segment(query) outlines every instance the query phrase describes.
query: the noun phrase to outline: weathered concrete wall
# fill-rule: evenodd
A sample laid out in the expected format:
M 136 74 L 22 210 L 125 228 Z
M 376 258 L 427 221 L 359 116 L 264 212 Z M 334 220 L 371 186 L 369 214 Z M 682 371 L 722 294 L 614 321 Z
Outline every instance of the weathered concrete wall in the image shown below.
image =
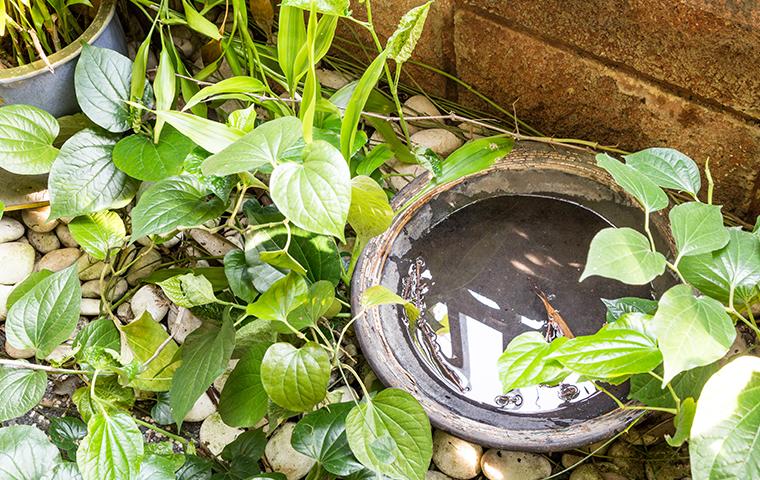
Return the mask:
M 425 33 L 414 58 L 457 76 L 511 111 L 513 103 L 518 116 L 547 135 L 582 138 L 627 149 L 637 149 L 653 146 L 672 146 L 683 151 L 702 164 L 708 159 L 718 186 L 718 198 L 746 218 L 760 214 L 760 1 L 748 0 L 437 0 L 431 11 Z M 409 68 L 410 77 L 432 92 L 474 106 L 486 108 L 485 104 L 450 80 L 421 68 Z M 384 37 L 392 33 L 402 13 L 424 0 L 376 0 L 373 4 L 373 19 Z M 358 2 L 353 9 L 359 17 L 364 13 Z

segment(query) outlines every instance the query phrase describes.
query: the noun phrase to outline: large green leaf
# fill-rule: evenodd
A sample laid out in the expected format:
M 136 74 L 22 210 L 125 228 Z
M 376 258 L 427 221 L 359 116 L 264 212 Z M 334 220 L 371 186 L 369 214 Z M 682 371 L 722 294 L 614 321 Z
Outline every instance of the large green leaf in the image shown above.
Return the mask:
M 630 228 L 616 228 L 610 227 L 599 231 L 592 240 L 585 268 L 581 276 L 580 281 L 595 275 L 618 280 L 628 284 L 639 285 L 646 284 L 664 272 L 666 265 L 666 259 L 661 253 L 652 251 L 648 239 L 642 234 Z
M 280 211 L 296 225 L 308 231 L 335 236 L 343 240 L 346 221 L 351 201 L 351 187 L 350 172 L 347 164 L 337 149 L 325 141 L 315 141 L 304 148 L 303 163 L 288 162 L 278 165 L 273 172 L 270 181 L 271 198 Z
M 248 265 L 243 251 L 236 249 L 226 253 L 224 260 L 224 272 L 230 286 L 231 291 L 238 297 L 247 302 L 253 302 L 258 294 L 253 283 L 253 277 L 250 273 Z
M 301 122 L 297 117 L 287 116 L 264 123 L 223 150 L 207 158 L 202 165 L 202 170 L 205 175 L 227 175 L 259 169 L 264 166 L 275 165 L 285 154 L 287 150 L 295 146 L 302 139 L 302 129 Z
M 222 214 L 226 207 L 226 202 L 214 196 L 209 196 L 207 192 L 196 177 L 189 175 L 183 175 L 165 179 L 156 183 L 143 193 L 139 201 L 132 211 L 132 240 L 151 234 L 164 234 L 181 227 L 193 227 L 215 218 Z
M 250 347 L 247 352 L 240 360 L 228 378 L 221 393 L 219 404 L 219 412 L 223 421 L 228 425 L 238 427 L 251 427 L 257 424 L 267 413 L 268 403 L 268 397 L 261 381 L 261 365 L 264 355 L 269 347 L 269 343 L 258 343 Z
M 179 425 L 197 400 L 215 380 L 226 369 L 234 348 L 235 340 L 235 331 L 232 320 L 226 316 L 222 322 L 203 321 L 203 325 L 189 334 L 179 352 L 182 363 L 175 372 L 170 391 L 170 400 L 174 421 Z
M 547 360 L 547 356 L 557 350 L 568 339 L 563 336 L 548 344 L 540 332 L 531 331 L 519 335 L 510 341 L 505 351 L 498 359 L 497 366 L 504 393 L 514 389 L 527 387 L 542 384 L 549 384 L 557 382 L 570 374 L 561 364 L 555 360 Z
M 113 162 L 120 170 L 137 179 L 147 181 L 156 181 L 180 174 L 185 158 L 196 147 L 193 142 L 170 125 L 163 127 L 159 143 L 154 143 L 152 139 L 143 135 L 131 135 L 120 140 L 115 146 L 113 152 Z
M 162 326 L 151 317 L 150 313 L 145 312 L 140 318 L 122 327 L 121 329 L 134 356 L 134 360 L 143 366 L 167 340 L 168 335 Z M 141 371 L 130 384 L 136 388 L 148 391 L 168 391 L 172 383 L 172 378 L 179 365 L 174 359 L 178 349 L 176 342 L 172 340 L 166 344 L 158 355 Z
M 277 343 L 269 347 L 263 359 L 261 367 L 261 380 L 264 388 L 272 401 L 282 407 L 295 412 L 305 412 L 310 410 L 325 398 L 331 370 L 329 355 L 323 347 L 310 341 L 299 349 L 288 343 Z
M 235 76 L 221 80 L 214 84 L 206 86 L 200 90 L 188 100 L 182 110 L 186 111 L 191 109 L 200 102 L 219 99 L 236 99 L 251 101 L 251 94 L 265 91 L 265 87 L 261 81 L 255 78 L 248 76 Z
M 349 414 L 346 421 L 346 432 L 351 449 L 362 464 L 375 471 L 394 479 L 403 480 L 424 480 L 432 455 L 432 446 L 431 429 L 428 416 L 414 397 L 400 389 L 385 389 L 372 398 L 354 407 Z
M 132 67 L 132 61 L 115 51 L 85 44 L 77 62 L 74 79 L 77 101 L 83 112 L 96 124 L 112 132 L 123 132 L 131 128 L 129 108 L 126 103 L 130 98 L 130 90 Z
M 59 132 L 59 125 L 55 118 L 45 111 L 31 105 L 9 105 L 0 108 L 0 167 L 12 173 L 19 174 L 40 174 L 48 172 L 58 154 L 58 149 L 54 147 L 53 143 Z
M 627 165 L 648 178 L 661 187 L 684 191 L 696 196 L 700 189 L 701 183 L 699 168 L 692 159 L 676 150 L 668 148 L 650 148 L 624 156 Z
M 134 406 L 135 400 L 135 391 L 131 388 L 121 386 L 116 376 L 101 377 L 97 379 L 94 390 L 89 386 L 84 386 L 77 389 L 72 396 L 72 400 L 76 406 L 79 413 L 84 421 L 89 421 L 92 417 L 103 409 L 109 412 L 116 412 L 129 410 Z
M 719 206 L 705 204 L 697 202 L 689 202 L 675 206 L 669 213 L 671 228 L 678 250 L 678 256 L 706 254 L 724 247 L 729 241 L 729 232 L 723 225 L 723 218 Z
M 267 442 L 267 437 L 261 429 L 247 431 L 238 436 L 233 442 L 224 447 L 221 455 L 222 459 L 229 463 L 229 475 L 235 478 L 243 478 L 247 479 L 260 478 L 258 475 L 250 476 L 255 472 L 260 472 L 259 462 L 264 453 Z
M 70 416 L 63 417 L 51 417 L 48 433 L 53 444 L 65 453 L 69 459 L 75 459 L 79 441 L 87 435 L 87 426 L 81 419 Z
M 648 213 L 657 211 L 667 207 L 669 202 L 666 194 L 657 184 L 641 173 L 631 167 L 616 160 L 605 153 L 601 153 L 596 155 L 597 165 L 605 169 L 623 189 L 634 197 Z
M 692 478 L 696 480 L 741 479 L 749 479 L 760 478 L 760 451 L 757 447 L 757 442 L 760 437 L 760 359 L 753 356 L 743 356 L 732 361 L 724 367 L 707 382 L 699 400 L 691 432 L 689 448 Z
M 657 301 L 633 297 L 624 297 L 610 300 L 605 299 L 601 299 L 607 309 L 606 320 L 607 323 L 612 323 L 618 320 L 625 314 L 635 312 L 652 315 L 656 312 L 658 304 Z
M 361 115 L 383 71 L 387 56 L 387 51 L 382 51 L 373 61 L 368 67 L 353 89 L 351 96 L 346 106 L 341 127 L 340 135 L 341 143 L 341 153 L 346 160 L 350 160 L 351 156 L 351 151 L 354 144 Z
M 119 332 L 110 318 L 100 318 L 86 324 L 77 334 L 74 340 L 74 348 L 76 351 L 76 358 L 80 361 L 87 357 L 88 353 L 92 350 L 105 350 L 109 349 L 116 352 L 120 351 L 121 342 Z
M 4 401 L 0 405 L 0 421 L 4 422 L 23 415 L 37 405 L 44 395 L 47 385 L 47 377 L 45 372 L 19 368 L 0 367 L 0 397 Z
M 41 480 L 53 468 L 61 462 L 60 454 L 55 446 L 51 444 L 44 432 L 33 426 L 21 425 L 0 428 L 0 477 L 4 480 Z
M 309 286 L 309 290 L 305 301 L 288 314 L 288 323 L 299 331 L 308 326 L 315 326 L 321 317 L 329 311 L 335 301 L 335 287 L 329 281 L 319 281 Z M 279 326 L 274 323 L 275 329 Z
M 350 0 L 283 0 L 281 4 L 282 6 L 295 7 L 305 10 L 312 10 L 324 14 L 343 16 L 348 16 L 350 13 Z
M 71 335 L 79 318 L 81 298 L 81 289 L 75 264 L 41 280 L 9 309 L 5 326 L 7 338 L 10 344 L 19 349 L 33 349 L 37 358 L 45 358 L 59 345 Z
M 334 475 L 341 477 L 348 475 L 363 468 L 362 464 L 356 460 L 349 446 L 346 434 L 346 418 L 349 412 L 354 406 L 354 402 L 348 402 L 329 405 L 318 410 L 307 414 L 299 421 L 293 431 L 291 442 L 294 449 L 302 454 L 314 458 L 324 470 Z
M 77 133 L 65 142 L 58 157 L 51 168 L 48 184 L 50 195 L 51 209 L 50 218 L 58 218 L 64 216 L 77 216 L 112 208 L 121 208 L 131 201 L 137 190 L 138 182 L 128 176 L 114 165 L 111 158 L 113 148 L 117 140 L 115 136 L 91 129 L 87 129 Z
M 422 33 L 427 16 L 431 5 L 434 2 L 431 0 L 423 4 L 413 8 L 403 15 L 396 30 L 387 41 L 386 48 L 389 57 L 393 58 L 398 63 L 404 63 L 410 58 Z
M 189 273 L 187 274 L 174 276 L 157 283 L 169 299 L 175 304 L 181 307 L 190 308 L 217 302 L 211 282 L 202 275 L 196 275 Z
M 244 132 L 219 122 L 200 117 L 190 113 L 168 110 L 156 111 L 156 117 L 172 126 L 199 146 L 209 152 L 216 153 L 221 151 L 242 137 Z
M 687 285 L 677 285 L 665 292 L 660 300 L 658 309 L 652 320 L 652 327 L 657 337 L 664 362 L 663 386 L 680 372 L 712 363 L 724 356 L 735 339 L 736 333 L 733 322 L 719 301 L 706 297 L 697 297 L 692 294 L 692 289 Z
M 567 368 L 582 375 L 594 378 L 607 379 L 651 371 L 662 362 L 662 356 L 654 340 L 645 334 L 635 330 L 624 328 L 604 329 L 591 336 L 577 337 L 566 342 L 558 349 L 545 358 L 557 361 Z
M 86 253 L 99 260 L 104 260 L 110 250 L 122 246 L 126 237 L 126 231 L 123 220 L 116 212 L 108 211 L 103 211 L 77 217 L 69 223 L 70 233 Z
M 725 247 L 707 254 L 684 257 L 680 263 L 679 269 L 685 280 L 705 294 L 728 304 L 733 291 L 739 299 L 747 299 L 754 294 L 755 289 L 760 280 L 760 237 L 738 229 L 729 229 L 729 242 Z
M 109 412 L 102 409 L 88 420 L 88 433 L 82 442 L 77 452 L 77 463 L 84 480 L 136 480 L 143 457 L 144 450 L 142 434 L 138 428 L 132 416 L 124 412 Z
M 347 219 L 361 241 L 367 241 L 373 237 L 381 234 L 390 226 L 394 214 L 385 192 L 376 181 L 367 176 L 356 176 L 351 181 L 352 190 L 350 207 Z
M 308 292 L 308 286 L 305 280 L 301 276 L 291 273 L 286 276 L 278 280 L 253 303 L 248 305 L 246 313 L 263 320 L 270 320 L 286 323 L 289 314 L 306 300 L 306 296 Z
M 658 378 L 647 373 L 633 376 L 630 381 L 630 390 L 629 397 L 649 406 L 671 408 L 675 408 L 676 404 L 668 388 L 663 388 L 662 383 Z M 690 397 L 698 399 L 705 383 L 718 369 L 719 365 L 715 363 L 707 366 L 695 368 L 681 373 L 671 380 L 670 384 L 680 399 Z M 654 371 L 661 378 L 663 373 L 662 365 Z

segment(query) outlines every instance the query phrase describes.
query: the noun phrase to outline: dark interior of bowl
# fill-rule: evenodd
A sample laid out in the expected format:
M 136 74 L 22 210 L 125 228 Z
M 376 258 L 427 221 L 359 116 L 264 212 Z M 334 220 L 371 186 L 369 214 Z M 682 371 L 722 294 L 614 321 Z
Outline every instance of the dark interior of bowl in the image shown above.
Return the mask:
M 522 448 L 541 449 L 536 431 L 548 433 L 584 424 L 576 438 L 564 439 L 566 445 L 577 445 L 607 436 L 624 427 L 625 419 L 601 423 L 599 431 L 589 431 L 589 420 L 598 419 L 617 409 L 614 401 L 589 383 L 570 377 L 557 387 L 540 386 L 503 393 L 495 364 L 511 339 L 524 332 L 539 331 L 547 340 L 560 335 L 585 335 L 594 333 L 605 323 L 605 308 L 601 300 L 632 296 L 648 298 L 663 285 L 631 286 L 595 276 L 579 283 L 591 239 L 600 229 L 613 225 L 640 229 L 644 214 L 618 192 L 596 179 L 557 170 L 526 169 L 494 172 L 469 179 L 432 197 L 405 219 L 402 227 L 379 247 L 385 255 L 374 280 L 416 304 L 422 312 L 420 320 L 411 323 L 400 306 L 380 306 L 375 338 L 361 338 L 369 329 L 360 323 L 357 328 L 365 355 L 385 383 L 397 383 L 399 376 L 388 371 L 388 364 L 400 364 L 417 391 L 446 413 L 430 415 L 440 428 L 462 428 L 445 424 L 449 418 L 463 417 L 475 423 L 495 427 L 489 432 L 454 432 L 461 436 L 496 446 L 514 444 L 514 438 L 508 441 L 493 437 L 493 431 L 511 435 L 531 432 Z M 549 326 L 549 310 L 556 310 L 570 329 L 568 333 Z M 627 384 L 608 388 L 616 396 L 625 400 Z M 391 363 L 378 350 L 382 349 L 394 358 Z M 655 241 L 664 246 L 664 239 L 655 233 Z M 545 440 L 550 449 L 555 440 Z

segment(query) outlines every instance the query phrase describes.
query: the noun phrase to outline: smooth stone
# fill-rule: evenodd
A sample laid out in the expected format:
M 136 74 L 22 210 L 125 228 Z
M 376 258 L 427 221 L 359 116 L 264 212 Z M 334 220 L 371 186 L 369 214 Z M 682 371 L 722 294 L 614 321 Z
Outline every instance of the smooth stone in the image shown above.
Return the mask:
M 596 455 L 605 455 L 609 447 L 609 442 L 608 444 L 609 439 L 605 439 L 594 443 L 580 447 L 578 449 L 586 453 L 590 453 Z
M 27 359 L 32 357 L 36 354 L 34 349 L 19 349 L 10 344 L 10 343 L 7 339 L 4 346 L 5 351 L 10 358 L 17 359 Z
M 578 464 L 584 460 L 584 457 L 577 455 L 569 453 L 564 453 L 561 458 L 561 463 L 564 468 L 570 468 Z
M 47 221 L 50 213 L 50 206 L 28 209 L 22 210 L 22 221 L 32 230 L 42 233 L 49 232 L 55 229 L 59 222 L 56 220 Z
M 185 416 L 183 420 L 185 422 L 201 422 L 217 411 L 216 407 L 206 393 L 204 393 L 199 398 Z
M 161 254 L 155 250 L 147 251 L 145 247 L 138 252 L 140 257 L 129 269 L 126 278 L 129 284 L 133 286 L 137 284 L 141 279 L 146 277 L 156 270 L 160 264 L 161 260 Z
M 604 476 L 592 465 L 580 465 L 572 471 L 570 475 L 569 480 L 604 480 Z
M 636 449 L 628 443 L 622 440 L 618 440 L 609 447 L 607 454 L 611 459 L 612 463 L 621 471 L 634 478 L 645 478 L 643 463 L 639 460 L 640 454 Z
M 463 122 L 456 126 L 461 130 L 463 134 L 468 140 L 473 139 L 482 138 L 486 133 L 485 129 L 479 126 L 467 122 Z
M 7 307 L 7 301 L 10 293 L 14 290 L 15 286 L 9 285 L 0 285 L 0 320 L 5 320 L 8 312 Z
M 149 246 L 153 243 L 167 248 L 171 248 L 179 244 L 182 238 L 182 234 L 181 232 L 174 235 L 164 237 L 160 236 L 155 236 L 155 241 L 154 243 L 150 236 L 145 236 L 137 239 L 136 243 L 137 243 L 143 246 Z
M 3 217 L 0 221 L 0 243 L 11 242 L 17 240 L 23 236 L 25 229 L 21 222 L 15 219 L 8 217 Z
M 423 95 L 414 95 L 405 101 L 402 108 L 405 117 L 434 116 L 439 116 L 442 114 L 437 107 L 433 104 L 429 98 Z M 421 125 L 424 125 L 423 121 L 415 121 L 413 120 L 408 123 L 408 129 L 411 135 L 421 130 Z M 434 122 L 432 119 L 426 123 Z
M 119 319 L 124 322 L 129 322 L 135 318 L 132 312 L 130 302 L 124 302 L 118 306 L 116 310 L 116 314 Z
M 471 443 L 440 430 L 436 430 L 433 436 L 433 454 L 432 459 L 438 470 L 452 478 L 465 480 L 470 479 L 478 475 L 481 470 L 481 458 L 483 454 L 483 449 L 481 446 Z
M 489 449 L 482 457 L 481 465 L 483 473 L 488 480 L 511 480 L 515 479 L 524 480 L 539 480 L 551 475 L 552 467 L 550 462 L 546 457 L 536 454 L 493 449 Z
M 60 365 L 70 358 L 73 357 L 74 353 L 72 346 L 67 344 L 61 344 L 52 351 L 45 359 L 48 363 Z
M 230 231 L 232 232 L 225 233 L 225 239 L 232 243 L 239 249 L 244 250 L 245 248 L 245 242 L 243 236 L 239 233 L 235 231 Z
M 618 473 L 614 472 L 602 472 L 602 478 L 605 480 L 630 480 L 626 477 Z
M 139 319 L 145 312 L 149 313 L 155 321 L 160 322 L 166 315 L 169 309 L 170 302 L 164 295 L 160 287 L 153 285 L 145 285 L 136 291 L 131 300 L 131 307 L 135 320 Z
M 230 427 L 225 424 L 218 413 L 213 413 L 206 418 L 201 425 L 199 435 L 201 443 L 206 446 L 211 453 L 215 455 L 220 455 L 224 447 L 236 439 L 239 435 L 243 433 L 242 429 Z
M 77 267 L 79 274 L 79 279 L 82 281 L 88 281 L 100 278 L 103 272 L 107 267 L 105 263 L 96 259 L 88 254 L 83 254 L 77 261 Z
M 446 157 L 458 148 L 464 143 L 463 140 L 447 129 L 439 128 L 420 130 L 412 135 L 409 139 L 415 144 L 429 148 L 434 152 L 443 157 Z
M 410 164 L 397 161 L 392 161 L 391 165 L 397 173 L 410 175 L 405 177 L 397 176 L 387 177 L 393 187 L 399 190 L 408 184 L 415 178 L 426 173 L 427 171 L 424 167 L 418 164 Z
M 291 445 L 291 439 L 296 423 L 292 422 L 286 422 L 275 431 L 269 440 L 265 448 L 265 456 L 273 470 L 284 474 L 288 480 L 298 480 L 307 475 L 316 462 L 315 460 L 300 453 L 293 449 Z
M 61 223 L 56 227 L 55 232 L 61 243 L 63 246 L 71 248 L 77 247 L 80 245 L 78 243 L 71 234 L 68 227 L 65 223 Z
M 25 279 L 34 269 L 35 252 L 33 247 L 29 244 L 18 242 L 10 242 L 0 244 L 0 265 L 3 265 L 0 269 L 0 284 L 13 285 Z
M 57 236 L 52 232 L 41 233 L 30 230 L 27 236 L 29 242 L 36 250 L 42 254 L 46 254 L 60 248 L 61 244 Z
M 36 271 L 40 271 L 45 269 L 54 272 L 61 271 L 77 262 L 82 253 L 78 248 L 64 248 L 62 249 L 55 250 L 46 254 L 37 262 Z
M 321 85 L 333 89 L 338 90 L 346 85 L 351 81 L 350 78 L 341 72 L 327 69 L 316 69 L 316 75 Z
M 436 471 L 428 470 L 426 474 L 425 480 L 453 480 L 448 476 L 440 472 Z
M 227 380 L 239 361 L 239 359 L 230 359 L 228 363 L 227 367 L 223 373 L 214 380 L 213 385 L 216 390 L 221 393 Z
M 230 251 L 236 249 L 235 245 L 220 235 L 211 233 L 200 229 L 191 229 L 189 232 L 190 236 L 204 249 L 211 255 L 216 256 L 224 256 Z
M 101 301 L 98 299 L 86 298 L 82 298 L 80 306 L 80 315 L 87 316 L 95 316 L 100 315 L 100 311 Z
M 186 308 L 182 307 L 178 307 L 175 313 L 174 309 L 170 310 L 167 320 L 169 332 L 170 332 L 177 343 L 183 343 L 189 334 L 198 328 L 202 325 L 202 321 Z
M 82 296 L 85 298 L 101 298 L 100 283 L 100 279 L 96 279 L 85 282 L 81 285 Z M 125 279 L 119 279 L 115 285 L 114 284 L 107 296 L 110 302 L 118 299 L 125 294 L 128 289 L 128 285 Z

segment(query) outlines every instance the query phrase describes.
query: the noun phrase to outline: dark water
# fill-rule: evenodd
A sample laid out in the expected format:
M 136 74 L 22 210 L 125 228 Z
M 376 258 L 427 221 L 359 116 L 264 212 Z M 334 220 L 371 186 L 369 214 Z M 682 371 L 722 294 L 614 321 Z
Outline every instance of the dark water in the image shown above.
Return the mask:
M 502 196 L 481 201 L 456 212 L 430 230 L 416 242 L 406 257 L 404 268 L 408 274 L 402 281 L 402 295 L 416 303 L 424 312 L 415 332 L 418 354 L 431 370 L 455 392 L 478 402 L 526 413 L 552 411 L 598 394 L 591 383 L 569 378 L 559 386 L 522 389 L 503 395 L 496 367 L 497 360 L 511 339 L 525 331 L 538 331 L 548 338 L 558 335 L 556 331 L 547 331 L 549 325 L 547 309 L 537 293 L 542 291 L 552 308 L 557 310 L 575 336 L 595 333 L 604 323 L 605 309 L 599 298 L 618 298 L 624 296 L 651 297 L 649 286 L 636 287 L 597 277 L 578 282 L 585 263 L 588 247 L 594 235 L 611 224 L 594 212 L 564 200 L 531 196 Z

